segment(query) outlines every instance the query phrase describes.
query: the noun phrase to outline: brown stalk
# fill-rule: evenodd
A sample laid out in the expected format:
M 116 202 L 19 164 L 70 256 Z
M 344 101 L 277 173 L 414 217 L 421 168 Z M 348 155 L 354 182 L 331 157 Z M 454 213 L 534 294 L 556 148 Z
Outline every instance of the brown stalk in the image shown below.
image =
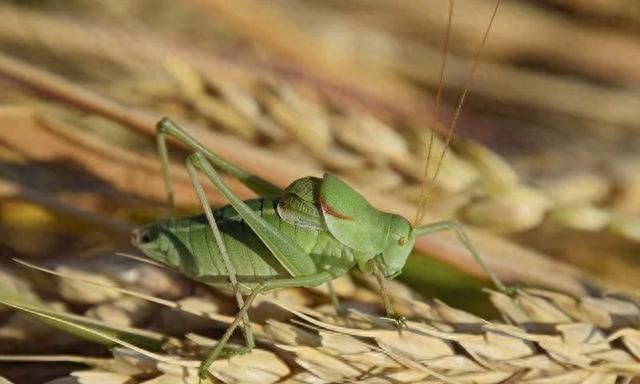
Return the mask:
M 423 95 L 411 98 L 393 93 L 385 93 L 368 81 L 359 83 L 336 73 L 317 73 L 310 69 L 292 65 L 288 60 L 275 57 L 258 59 L 242 53 L 208 46 L 204 47 L 168 35 L 159 40 L 158 34 L 139 27 L 127 29 L 125 25 L 116 27 L 99 23 L 88 23 L 59 16 L 43 15 L 35 12 L 0 6 L 0 36 L 15 43 L 34 39 L 49 50 L 59 54 L 65 52 L 70 56 L 82 54 L 117 62 L 127 68 L 145 67 L 151 63 L 157 65 L 173 55 L 204 73 L 216 74 L 242 81 L 262 76 L 280 78 L 304 88 L 320 91 L 338 104 L 344 104 L 385 118 L 398 115 L 408 118 L 426 119 L 432 114 L 428 97 Z M 128 41 L 124 47 L 120 41 Z M 98 36 L 99 45 L 93 36 Z
M 640 113 L 636 106 L 640 101 L 640 97 L 630 90 L 593 84 L 583 80 L 522 69 L 495 61 L 480 63 L 474 82 L 474 93 L 499 102 L 507 102 L 529 109 L 552 112 L 592 121 L 598 124 L 606 123 L 635 129 L 640 118 Z M 439 57 L 439 53 L 424 47 L 411 51 L 422 57 L 413 60 L 399 61 L 397 70 L 412 78 L 433 85 L 437 84 L 437 78 L 424 70 L 422 65 L 417 66 L 414 62 L 425 62 L 435 60 Z M 449 61 L 447 87 L 458 89 L 463 89 L 464 79 L 469 67 L 469 61 L 453 54 Z
M 517 22 L 519 28 L 513 28 L 511 23 L 498 23 L 492 31 L 492 44 L 485 52 L 486 56 L 504 59 L 513 58 L 525 58 L 554 63 L 558 67 L 569 68 L 584 74 L 618 83 L 640 83 L 640 74 L 637 69 L 640 58 L 640 41 L 635 33 L 626 31 L 616 31 L 579 22 L 572 22 L 557 14 L 536 6 L 535 2 L 505 2 L 500 11 L 501 18 Z M 417 2 L 381 2 L 373 4 L 384 5 L 378 9 L 382 14 L 394 15 L 397 28 L 417 27 L 421 29 L 435 29 L 442 32 L 446 27 L 446 21 L 442 16 L 445 2 Z M 461 3 L 459 12 L 461 28 L 452 36 L 455 46 L 465 42 L 469 37 L 480 36 L 485 27 L 482 20 L 476 17 L 480 14 L 489 14 L 493 4 L 493 0 L 478 0 Z M 397 25 L 397 20 L 402 20 L 402 25 Z M 396 11 L 404 16 L 399 19 Z
M 46 193 L 24 186 L 2 180 L 0 183 L 0 199 L 5 200 L 17 200 L 26 201 L 46 208 L 51 211 L 61 215 L 75 218 L 78 220 L 120 235 L 128 234 L 133 228 L 131 224 L 123 220 L 115 218 L 109 217 L 103 214 L 95 213 L 61 201 L 50 194 Z
M 101 179 L 107 181 L 120 191 L 157 202 L 166 202 L 166 196 L 160 175 L 160 165 L 156 158 L 148 158 L 123 149 L 106 144 L 89 135 L 82 134 L 80 130 L 71 127 L 60 121 L 41 116 L 27 109 L 19 108 L 5 108 L 0 110 L 0 122 L 3 126 L 13 128 L 0 130 L 0 142 L 31 160 L 46 161 L 64 160 L 73 161 Z M 192 189 L 190 180 L 180 165 L 174 165 L 172 170 L 181 205 L 196 206 L 198 201 Z M 222 203 L 220 196 L 213 194 L 211 199 L 216 203 Z M 236 184 L 234 187 L 247 196 L 247 190 Z M 157 177 L 148 177 L 155 173 Z
M 208 74 L 216 73 L 242 81 L 261 73 L 280 76 L 297 85 L 323 91 L 334 101 L 380 116 L 380 111 L 388 111 L 381 116 L 399 115 L 417 122 L 430 121 L 431 108 L 421 100 L 424 96 L 411 100 L 395 98 L 394 94 L 384 94 L 367 82 L 358 82 L 335 75 L 320 77 L 312 68 L 296 67 L 275 57 L 259 60 L 243 55 L 229 55 L 228 51 L 209 48 L 205 50 L 168 38 L 161 40 L 143 29 L 114 28 L 108 25 L 83 23 L 75 20 L 71 24 L 68 19 L 58 16 L 45 16 L 33 12 L 0 7 L 0 17 L 4 22 L 0 27 L 0 36 L 9 41 L 18 42 L 36 37 L 39 44 L 44 44 L 46 49 L 70 56 L 84 54 L 114 60 L 126 67 L 144 67 L 146 63 L 160 63 L 167 56 L 167 52 L 179 52 L 176 56 Z M 542 75 L 534 71 L 517 69 L 501 64 L 482 63 L 475 81 L 475 93 L 529 107 L 553 110 L 581 118 L 633 126 L 638 114 L 634 101 L 637 97 L 628 91 L 598 86 L 560 76 Z M 435 52 L 420 58 L 396 61 L 397 71 L 433 84 L 437 83 L 428 67 L 439 60 Z M 466 67 L 463 61 L 454 55 L 449 66 L 449 86 L 461 88 Z M 441 19 L 422 19 L 428 15 L 440 15 L 434 10 L 410 12 L 409 20 L 417 18 L 416 24 L 443 23 Z M 476 123 L 474 118 L 465 118 L 461 123 L 461 132 L 471 128 L 470 123 Z M 407 50 L 413 55 L 417 52 L 429 52 L 425 46 L 413 50 L 408 43 Z M 598 76 L 617 75 L 619 70 L 602 71 Z M 499 41 L 489 47 L 485 54 L 491 56 L 491 49 L 506 43 Z M 464 22 L 461 28 L 479 28 L 482 26 Z M 591 40 L 587 39 L 585 51 L 591 52 Z M 445 109 L 443 115 L 450 116 L 452 112 Z M 129 41 L 125 47 L 117 41 Z M 639 46 L 627 52 L 640 51 Z M 612 42 L 609 51 L 616 45 Z M 525 42 L 513 42 L 521 45 Z
M 591 277 L 577 269 L 543 257 L 539 254 L 514 245 L 508 241 L 484 231 L 477 231 L 473 237 L 488 264 L 502 279 L 522 281 L 529 284 L 553 287 L 575 293 L 584 292 L 584 281 L 593 281 Z M 149 136 L 153 136 L 155 119 L 150 112 L 130 109 L 45 71 L 0 54 L 0 73 L 33 88 L 87 111 L 97 113 L 129 126 Z M 282 186 L 299 177 L 320 174 L 318 170 L 312 170 L 277 159 L 265 152 L 235 138 L 219 134 L 214 135 L 201 128 L 188 125 L 187 129 L 199 139 L 201 143 L 228 160 L 253 173 L 265 177 Z M 417 249 L 447 262 L 452 262 L 470 271 L 477 271 L 475 264 L 464 248 L 455 240 L 450 239 L 445 235 L 434 235 L 417 243 Z M 363 191 L 373 204 L 384 210 L 399 213 L 409 218 L 414 212 L 413 206 L 397 201 L 391 201 L 388 197 Z M 523 265 L 541 265 L 534 270 L 521 268 Z M 160 187 L 149 193 L 161 193 L 164 189 Z M 161 178 L 155 181 L 160 184 Z

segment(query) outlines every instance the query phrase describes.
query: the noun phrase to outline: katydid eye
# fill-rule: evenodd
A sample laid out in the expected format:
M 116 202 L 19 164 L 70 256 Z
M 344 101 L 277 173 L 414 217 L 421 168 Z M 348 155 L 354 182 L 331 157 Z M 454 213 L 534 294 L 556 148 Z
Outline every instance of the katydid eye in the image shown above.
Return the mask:
M 132 242 L 135 244 L 146 244 L 152 242 L 154 239 L 153 233 L 150 230 L 146 229 L 137 229 L 139 230 L 134 230 L 132 233 Z
M 407 242 L 407 238 L 405 237 L 400 237 L 398 241 L 398 242 L 400 246 L 404 246 Z

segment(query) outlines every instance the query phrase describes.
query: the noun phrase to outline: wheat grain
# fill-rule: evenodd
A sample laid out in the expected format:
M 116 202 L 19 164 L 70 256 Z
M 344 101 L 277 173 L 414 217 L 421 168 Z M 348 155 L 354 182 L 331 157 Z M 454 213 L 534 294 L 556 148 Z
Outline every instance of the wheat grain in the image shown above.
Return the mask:
M 250 354 L 217 361 L 212 367 L 212 374 L 224 383 L 319 383 L 363 382 L 370 383 L 502 383 L 509 380 L 525 383 L 550 383 L 619 382 L 640 375 L 640 295 L 611 293 L 598 297 L 575 297 L 562 293 L 537 289 L 519 290 L 512 296 L 489 290 L 490 298 L 503 320 L 489 321 L 437 301 L 430 303 L 417 299 L 415 294 L 395 282 L 391 290 L 400 310 L 411 319 L 401 334 L 389 323 L 370 312 L 380 305 L 379 298 L 360 307 L 368 312 L 352 309 L 347 318 L 337 317 L 333 308 L 315 304 L 308 291 L 296 289 L 280 291 L 262 298 L 295 315 L 292 319 L 275 320 L 271 314 L 263 316 L 264 324 L 255 326 L 260 348 Z M 121 348 L 114 350 L 114 358 L 106 369 L 102 362 L 89 373 L 78 372 L 73 375 L 80 381 L 98 377 L 132 380 L 143 372 L 154 378 L 140 383 L 195 383 L 198 357 L 216 341 L 193 334 L 182 340 L 173 339 L 164 362 L 156 362 L 153 356 Z M 218 309 L 193 298 L 190 312 L 210 321 L 207 314 Z M 201 321 L 184 323 L 192 330 L 207 326 Z M 296 303 L 289 298 L 301 295 L 308 297 Z M 181 361 L 181 368 L 168 361 Z M 356 295 L 359 290 L 342 291 Z M 219 321 L 232 321 L 217 315 Z M 186 300 L 179 308 L 186 308 Z M 170 318 L 176 323 L 176 314 Z

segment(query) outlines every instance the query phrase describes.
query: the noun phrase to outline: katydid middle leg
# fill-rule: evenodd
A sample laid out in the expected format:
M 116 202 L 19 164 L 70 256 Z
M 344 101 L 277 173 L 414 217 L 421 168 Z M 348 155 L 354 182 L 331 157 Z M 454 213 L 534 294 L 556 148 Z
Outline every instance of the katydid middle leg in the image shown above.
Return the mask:
M 465 231 L 458 223 L 451 221 L 444 221 L 420 226 L 415 229 L 416 236 L 422 236 L 437 232 L 448 231 L 453 231 L 464 246 L 483 269 L 490 278 L 495 286 L 501 291 L 507 293 L 511 292 L 511 289 L 504 285 L 501 281 L 486 264 L 469 239 Z
M 328 292 L 330 299 L 336 310 L 336 314 L 341 317 L 346 317 L 348 314 L 347 310 L 341 305 L 340 300 L 336 291 L 331 281 L 328 281 L 326 284 L 328 291 Z

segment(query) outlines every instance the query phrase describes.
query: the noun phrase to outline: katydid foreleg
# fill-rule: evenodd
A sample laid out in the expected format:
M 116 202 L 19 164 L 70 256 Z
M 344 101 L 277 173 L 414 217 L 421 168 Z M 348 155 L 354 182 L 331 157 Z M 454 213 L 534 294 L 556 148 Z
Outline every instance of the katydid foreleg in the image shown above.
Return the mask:
M 385 278 L 381 272 L 380 267 L 376 261 L 372 261 L 373 267 L 373 273 L 377 281 L 379 286 L 380 292 L 382 296 L 385 309 L 386 315 L 389 319 L 395 323 L 396 327 L 400 330 L 406 326 L 406 318 L 403 316 L 398 316 L 395 311 L 392 304 L 386 289 Z
M 419 226 L 415 228 L 416 236 L 422 236 L 437 232 L 449 231 L 453 231 L 461 242 L 490 278 L 495 286 L 501 291 L 506 292 L 510 291 L 486 264 L 471 242 L 463 228 L 458 223 L 451 221 L 445 221 Z

